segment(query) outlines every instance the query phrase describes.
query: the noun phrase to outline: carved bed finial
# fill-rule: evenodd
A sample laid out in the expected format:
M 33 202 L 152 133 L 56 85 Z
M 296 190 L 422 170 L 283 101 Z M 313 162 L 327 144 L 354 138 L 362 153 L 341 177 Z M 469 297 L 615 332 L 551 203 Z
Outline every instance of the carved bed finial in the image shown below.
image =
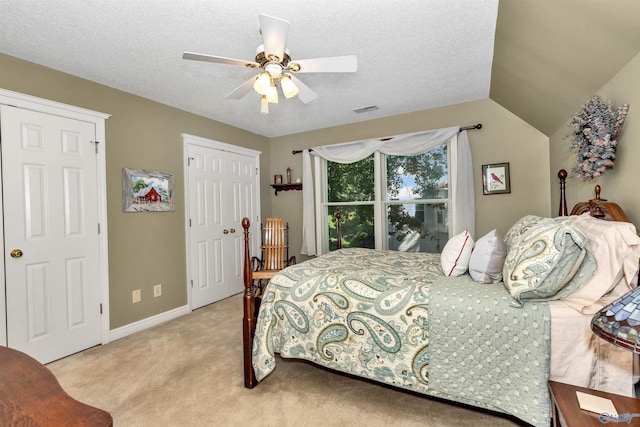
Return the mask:
M 600 197 L 601 189 L 600 185 L 595 185 L 595 200 L 599 201 L 602 200 L 606 201 L 606 199 L 601 199 Z
M 567 171 L 564 169 L 560 169 L 562 170 L 559 170 L 557 177 L 558 175 L 558 177 L 561 181 L 565 181 L 568 175 Z
M 600 202 L 604 201 L 608 201 L 605 199 L 601 199 L 600 195 L 601 193 L 601 189 L 600 185 L 595 185 L 595 199 L 592 199 L 588 202 L 589 206 L 590 213 L 593 217 L 600 218 L 605 218 L 606 214 L 606 207 Z
M 561 169 L 558 173 L 558 177 L 560 181 L 560 197 L 559 216 L 568 216 L 568 211 L 566 201 L 565 189 L 566 183 L 566 179 L 568 175 L 566 169 Z

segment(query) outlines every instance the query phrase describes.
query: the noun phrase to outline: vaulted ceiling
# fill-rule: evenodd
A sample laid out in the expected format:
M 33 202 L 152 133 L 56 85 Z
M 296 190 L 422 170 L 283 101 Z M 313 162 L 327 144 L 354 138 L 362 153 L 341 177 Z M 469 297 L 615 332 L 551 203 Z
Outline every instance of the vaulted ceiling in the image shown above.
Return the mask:
M 498 11 L 490 91 L 491 98 L 547 135 L 556 132 L 585 101 L 606 83 L 628 62 L 640 52 L 640 0 L 501 0 Z
M 0 52 L 11 55 L 270 137 L 384 117 L 490 97 L 547 135 L 556 131 L 580 105 L 640 51 L 640 0 L 425 0 L 349 2 L 330 0 L 319 2 L 287 0 L 246 0 L 233 2 L 216 0 L 94 0 L 86 3 L 75 0 L 0 0 Z M 240 67 L 181 59 L 184 50 L 252 61 L 261 42 L 258 17 L 262 13 L 290 21 L 287 43 L 293 59 L 357 55 L 359 69 L 354 73 L 310 73 L 297 76 L 319 96 L 307 105 L 296 99 L 282 100 L 265 116 L 259 114 L 260 97 L 252 91 L 240 100 L 225 99 L 227 94 L 255 75 L 257 71 Z M 352 110 L 374 105 L 379 108 L 359 115 Z

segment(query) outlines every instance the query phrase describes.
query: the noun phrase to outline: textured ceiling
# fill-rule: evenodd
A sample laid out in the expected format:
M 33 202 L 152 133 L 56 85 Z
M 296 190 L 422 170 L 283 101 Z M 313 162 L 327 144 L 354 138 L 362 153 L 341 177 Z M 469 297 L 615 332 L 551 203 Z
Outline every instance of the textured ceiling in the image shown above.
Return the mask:
M 549 136 L 559 129 L 579 106 L 640 51 L 640 0 L 499 0 L 372 0 L 365 2 L 290 0 L 237 1 L 203 0 L 0 0 L 0 52 L 11 55 L 270 137 L 395 115 L 489 97 Z M 288 47 L 294 60 L 355 54 L 358 58 L 358 72 L 351 74 L 302 74 L 297 76 L 320 96 L 308 105 L 292 98 L 271 106 L 269 116 L 259 115 L 259 96 L 252 92 L 240 100 L 227 100 L 224 96 L 253 76 L 255 71 L 227 65 L 182 60 L 182 52 L 191 51 L 252 61 L 260 41 L 258 15 L 262 13 L 289 20 Z M 356 115 L 353 109 L 377 104 L 378 110 Z
M 498 0 L 427 0 L 347 2 L 342 0 L 306 1 L 244 0 L 240 1 L 198 0 L 0 0 L 0 52 L 36 63 L 207 117 L 266 136 L 272 137 L 480 99 L 488 98 Z M 257 73 L 253 70 L 227 65 L 182 60 L 182 52 L 190 51 L 252 61 L 261 41 L 258 16 L 261 12 L 290 22 L 287 45 L 293 60 L 356 54 L 359 70 L 352 74 L 302 74 L 297 76 L 320 96 L 307 105 L 296 99 L 283 99 L 265 116 L 259 115 L 260 97 L 253 91 L 240 100 L 224 99 L 227 94 Z M 378 110 L 361 114 L 351 110 L 377 104 Z

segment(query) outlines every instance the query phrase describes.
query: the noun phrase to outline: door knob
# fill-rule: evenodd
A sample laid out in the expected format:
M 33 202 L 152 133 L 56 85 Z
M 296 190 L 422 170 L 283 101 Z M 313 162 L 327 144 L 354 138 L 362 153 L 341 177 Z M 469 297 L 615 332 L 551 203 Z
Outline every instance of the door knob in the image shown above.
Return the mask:
M 225 229 L 224 231 L 223 229 L 223 234 L 228 234 L 229 232 L 229 230 Z
M 231 228 L 230 231 L 231 233 L 235 233 L 237 231 L 235 229 Z
M 22 256 L 23 254 L 22 250 L 18 249 L 15 249 L 11 251 L 10 255 L 14 258 L 18 258 Z

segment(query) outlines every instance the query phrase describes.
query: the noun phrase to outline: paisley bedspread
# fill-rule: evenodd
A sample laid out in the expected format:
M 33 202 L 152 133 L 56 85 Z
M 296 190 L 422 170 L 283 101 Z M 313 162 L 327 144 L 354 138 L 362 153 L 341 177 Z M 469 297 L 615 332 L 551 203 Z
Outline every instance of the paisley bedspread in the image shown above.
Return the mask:
M 436 396 L 512 415 L 534 426 L 549 426 L 550 402 L 546 384 L 549 375 L 550 329 L 549 309 L 546 303 L 527 303 L 521 308 L 513 306 L 511 297 L 501 284 L 477 284 L 467 275 L 452 278 L 442 275 L 438 254 L 411 253 L 350 248 L 332 252 L 287 268 L 276 275 L 267 286 L 258 317 L 253 347 L 253 365 L 258 381 L 264 379 L 275 367 L 275 352 L 285 357 L 304 359 L 332 369 L 424 394 Z

